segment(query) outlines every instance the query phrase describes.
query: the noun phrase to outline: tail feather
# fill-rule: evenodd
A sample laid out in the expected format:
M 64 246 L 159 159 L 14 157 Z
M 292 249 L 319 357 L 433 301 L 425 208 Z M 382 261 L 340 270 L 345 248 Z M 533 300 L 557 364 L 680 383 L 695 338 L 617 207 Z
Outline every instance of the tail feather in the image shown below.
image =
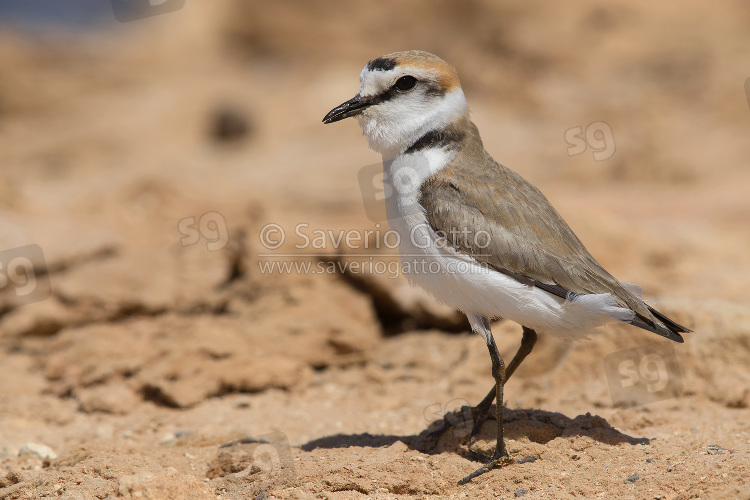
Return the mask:
M 649 310 L 658 321 L 658 322 L 649 321 L 648 319 L 638 315 L 631 321 L 632 325 L 657 334 L 679 343 L 685 342 L 680 333 L 689 333 L 693 331 L 678 324 L 663 314 L 651 307 L 647 306 Z

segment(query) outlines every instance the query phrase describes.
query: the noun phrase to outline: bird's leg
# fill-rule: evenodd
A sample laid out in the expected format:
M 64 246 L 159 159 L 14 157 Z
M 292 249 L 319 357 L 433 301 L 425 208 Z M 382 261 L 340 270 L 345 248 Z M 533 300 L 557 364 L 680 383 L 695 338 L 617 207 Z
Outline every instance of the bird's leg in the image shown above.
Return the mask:
M 523 326 L 523 334 L 521 344 L 515 355 L 505 371 L 505 382 L 507 382 L 518 367 L 531 352 L 537 340 L 537 334 L 533 329 Z M 472 414 L 474 422 L 470 436 L 470 445 L 475 443 L 478 434 L 487 418 L 492 401 L 496 398 L 496 389 L 494 385 L 486 396 L 476 407 L 472 408 Z
M 460 480 L 458 484 L 464 484 L 476 477 L 484 473 L 489 471 L 496 466 L 503 466 L 513 463 L 505 448 L 503 433 L 503 390 L 506 374 L 505 366 L 498 350 L 490 329 L 489 322 L 486 317 L 470 316 L 469 320 L 473 328 L 481 333 L 487 344 L 492 362 L 492 373 L 495 380 L 496 416 L 497 426 L 497 441 L 495 451 L 491 457 L 483 457 L 488 460 L 483 466 L 471 474 Z

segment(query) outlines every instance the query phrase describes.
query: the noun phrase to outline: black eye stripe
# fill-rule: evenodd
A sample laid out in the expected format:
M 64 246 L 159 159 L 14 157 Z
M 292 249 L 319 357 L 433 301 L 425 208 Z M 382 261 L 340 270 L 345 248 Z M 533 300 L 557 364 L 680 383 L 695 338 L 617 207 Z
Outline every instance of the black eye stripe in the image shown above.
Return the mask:
M 399 91 L 394 84 L 379 94 L 366 97 L 367 100 L 373 105 L 377 105 L 390 100 L 400 95 L 404 95 L 404 91 Z M 420 83 L 425 87 L 424 94 L 429 97 L 441 97 L 445 95 L 445 89 L 436 83 L 424 80 Z

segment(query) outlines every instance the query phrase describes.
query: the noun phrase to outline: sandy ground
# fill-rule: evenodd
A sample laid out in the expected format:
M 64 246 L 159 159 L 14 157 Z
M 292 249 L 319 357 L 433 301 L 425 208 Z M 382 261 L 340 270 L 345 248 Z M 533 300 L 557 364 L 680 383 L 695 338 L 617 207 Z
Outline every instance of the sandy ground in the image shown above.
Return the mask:
M 750 75 L 750 9 L 746 2 L 579 2 L 557 6 L 536 1 L 501 5 L 489 1 L 396 3 L 211 1 L 152 18 L 79 35 L 52 32 L 34 42 L 7 29 L 0 31 L 0 286 L 0 498 L 228 498 L 750 498 L 750 308 L 746 297 L 750 264 L 750 140 L 750 104 L 742 86 Z M 468 332 L 464 319 L 392 274 L 395 258 L 378 215 L 378 161 L 353 121 L 323 127 L 323 114 L 356 92 L 360 67 L 379 54 L 412 48 L 434 51 L 457 66 L 476 122 L 490 153 L 541 188 L 596 257 L 620 280 L 639 283 L 656 307 L 692 329 L 684 344 L 673 344 L 629 326 L 614 326 L 587 341 L 571 344 L 545 337 L 506 387 L 505 429 L 508 449 L 517 463 L 458 486 L 455 482 L 479 466 L 466 454 L 471 410 L 492 385 L 489 358 L 481 338 Z M 509 359 L 520 342 L 520 326 L 502 320 L 492 326 L 503 355 Z M 486 422 L 476 449 L 492 451 L 495 421 Z

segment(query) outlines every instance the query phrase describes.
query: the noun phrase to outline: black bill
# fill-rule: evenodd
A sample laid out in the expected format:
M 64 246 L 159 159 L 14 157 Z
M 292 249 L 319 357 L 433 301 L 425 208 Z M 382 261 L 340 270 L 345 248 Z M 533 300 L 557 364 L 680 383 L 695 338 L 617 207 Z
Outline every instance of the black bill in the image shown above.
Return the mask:
M 374 103 L 369 99 L 360 97 L 358 93 L 358 95 L 336 107 L 326 114 L 323 120 L 323 124 L 329 124 L 358 114 Z

